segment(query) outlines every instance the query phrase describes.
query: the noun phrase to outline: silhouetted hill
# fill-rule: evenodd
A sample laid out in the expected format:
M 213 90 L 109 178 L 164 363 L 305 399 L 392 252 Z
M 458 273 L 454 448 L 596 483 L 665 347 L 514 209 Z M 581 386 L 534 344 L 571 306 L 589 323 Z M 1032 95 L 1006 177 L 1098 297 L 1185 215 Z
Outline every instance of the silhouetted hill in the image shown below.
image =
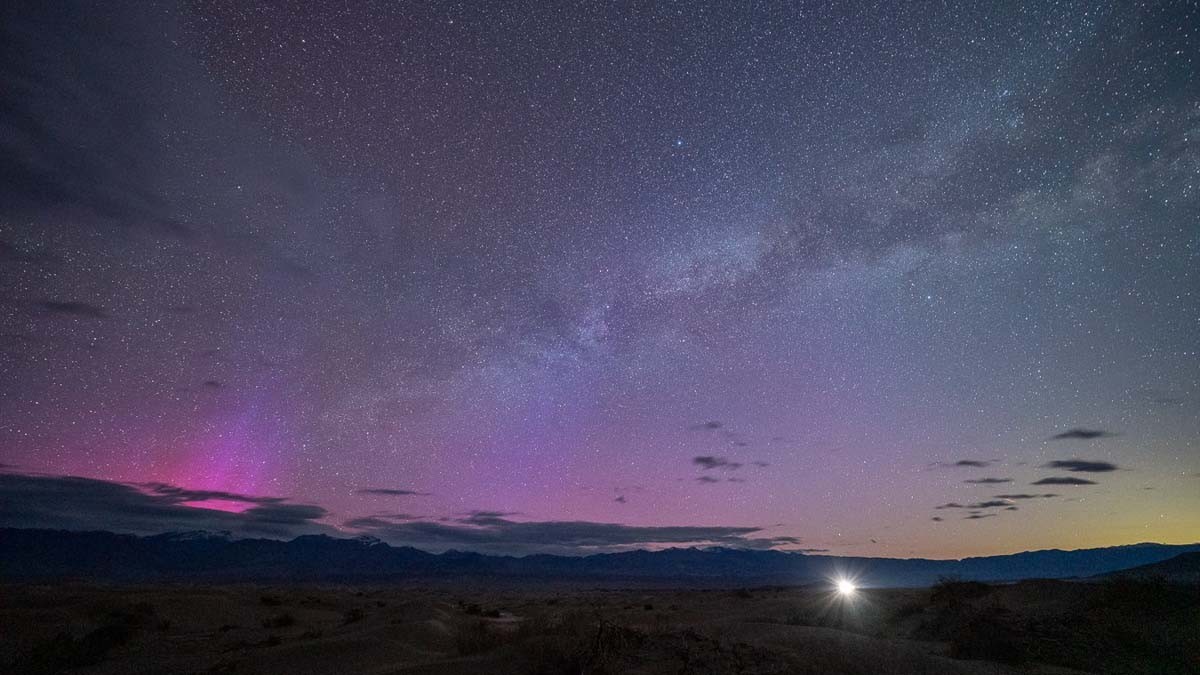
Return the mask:
M 1101 576 L 1108 577 L 1132 578 L 1141 579 L 1162 579 L 1170 583 L 1187 584 L 1200 584 L 1200 552 L 1187 552 L 1162 561 L 1108 573 Z
M 433 554 L 406 547 L 394 547 L 376 539 L 304 536 L 288 541 L 264 539 L 233 539 L 224 533 L 175 533 L 144 537 L 114 533 L 0 528 L 0 580 L 31 580 L 73 578 L 114 581 L 188 580 L 193 581 L 298 581 L 462 579 L 548 580 L 669 585 L 750 585 L 814 583 L 844 574 L 858 578 L 862 584 L 876 586 L 924 586 L 946 577 L 986 581 L 1050 578 L 1087 577 L 1161 562 L 1187 552 L 1200 552 L 1200 545 L 1144 544 L 1074 551 L 1051 550 L 957 560 L 858 558 L 728 548 L 647 550 L 576 557 L 547 555 L 516 557 L 457 552 Z

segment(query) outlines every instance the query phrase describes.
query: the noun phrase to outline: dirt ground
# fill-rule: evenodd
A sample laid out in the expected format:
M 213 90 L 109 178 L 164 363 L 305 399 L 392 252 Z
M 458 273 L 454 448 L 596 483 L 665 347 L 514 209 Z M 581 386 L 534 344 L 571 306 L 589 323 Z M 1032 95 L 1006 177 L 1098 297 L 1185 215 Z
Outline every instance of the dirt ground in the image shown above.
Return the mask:
M 0 668 L 3 672 L 352 674 L 357 673 L 748 673 L 977 674 L 1103 672 L 1192 672 L 1196 655 L 1200 608 L 1185 591 L 1176 613 L 1143 589 L 1052 582 L 1011 585 L 953 584 L 929 590 L 865 589 L 848 599 L 821 587 L 724 590 L 518 590 L 329 586 L 105 587 L 82 585 L 0 586 Z M 1135 647 L 1141 631 L 1155 634 L 1165 646 Z M 1108 616 L 1128 618 L 1129 626 L 1110 627 Z M 1148 618 L 1137 619 L 1142 604 Z

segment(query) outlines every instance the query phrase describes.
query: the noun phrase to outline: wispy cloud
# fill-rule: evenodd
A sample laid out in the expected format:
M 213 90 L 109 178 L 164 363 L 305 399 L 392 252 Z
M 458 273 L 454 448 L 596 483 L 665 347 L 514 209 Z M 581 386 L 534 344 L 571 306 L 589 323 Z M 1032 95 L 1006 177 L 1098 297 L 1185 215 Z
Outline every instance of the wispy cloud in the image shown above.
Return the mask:
M 1077 459 L 1070 459 L 1066 460 L 1055 460 L 1042 465 L 1045 468 L 1062 469 L 1073 472 L 1090 472 L 1097 473 L 1117 471 L 1120 468 L 1114 464 L 1103 461 L 1093 461 Z
M 430 496 L 431 493 L 399 488 L 368 488 L 364 489 L 356 490 L 354 494 L 380 496 Z
M 1031 483 L 1033 485 L 1057 485 L 1072 486 L 1093 485 L 1098 484 L 1093 481 L 1085 479 L 1073 477 L 1047 477 Z
M 962 468 L 985 468 L 995 463 L 995 460 L 960 459 L 955 461 L 945 462 L 940 461 L 931 463 L 929 467 Z
M 1005 478 L 985 477 L 986 478 L 970 479 L 965 480 L 962 482 L 969 484 L 1004 484 L 1013 482 L 1013 479 L 1009 478 Z
M 49 313 L 97 319 L 109 318 L 107 312 L 95 305 L 78 301 L 41 300 L 35 303 L 35 306 L 45 312 Z
M 1116 436 L 1116 434 L 1111 431 L 1082 428 L 1075 428 L 1053 435 L 1050 440 L 1088 440 Z
M 724 457 L 710 456 L 707 455 L 703 456 L 697 456 L 693 458 L 692 463 L 698 465 L 704 470 L 718 469 L 731 470 L 736 470 L 743 466 L 741 463 L 732 461 Z

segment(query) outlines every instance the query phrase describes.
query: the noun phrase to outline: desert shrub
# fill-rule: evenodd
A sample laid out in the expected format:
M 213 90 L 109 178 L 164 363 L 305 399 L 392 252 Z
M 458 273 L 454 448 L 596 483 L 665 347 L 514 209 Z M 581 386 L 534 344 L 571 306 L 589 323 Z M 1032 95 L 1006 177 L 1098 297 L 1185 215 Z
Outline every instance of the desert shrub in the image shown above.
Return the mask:
M 95 665 L 101 663 L 112 650 L 127 643 L 133 636 L 135 627 L 125 622 L 116 622 L 99 627 L 80 638 L 76 638 L 66 633 L 60 633 L 50 640 L 37 646 L 24 658 L 12 665 L 12 672 L 30 673 L 31 675 L 45 673 L 58 673 L 65 670 Z
M 653 611 L 655 606 L 651 603 L 645 603 L 643 606 L 643 611 Z
M 501 617 L 501 611 L 498 609 L 492 609 L 485 611 L 482 615 L 487 618 L 497 619 Z
M 282 599 L 274 595 L 264 595 L 260 597 L 260 603 L 265 606 L 274 607 L 282 605 Z
M 1025 661 L 1028 655 L 1028 639 L 1020 629 L 1011 613 L 996 605 L 973 613 L 956 627 L 950 637 L 950 654 L 953 658 L 968 659 L 980 659 L 1011 664 L 1016 664 Z
M 480 605 L 475 603 L 470 603 L 464 606 L 464 612 L 469 615 L 477 616 L 482 615 L 482 609 Z
M 742 599 L 753 599 L 753 595 L 749 589 L 743 588 L 738 588 L 734 593 L 735 597 Z
M 900 622 L 910 617 L 923 613 L 924 608 L 922 604 L 918 602 L 907 602 L 896 607 L 891 616 L 892 622 Z
M 477 620 L 466 625 L 456 632 L 454 639 L 455 650 L 462 655 L 470 655 L 489 651 L 513 639 L 511 634 L 492 629 L 488 622 L 483 620 Z
M 558 636 L 539 636 L 520 643 L 515 661 L 520 664 L 520 672 L 532 675 L 575 675 L 589 671 L 585 670 L 584 654 L 580 645 L 569 639 Z
M 1097 596 L 1096 603 L 1103 606 L 1141 606 L 1170 604 L 1171 597 L 1177 595 L 1176 590 L 1171 587 L 1161 578 L 1147 578 L 1143 579 L 1118 576 L 1105 581 L 1099 585 L 1100 592 Z
M 988 584 L 976 581 L 963 581 L 955 578 L 943 577 L 932 587 L 930 598 L 931 602 L 936 605 L 955 605 L 984 597 L 992 592 L 992 587 Z
M 365 612 L 360 608 L 355 607 L 344 612 L 343 617 L 343 624 L 347 625 L 353 623 L 357 622 L 365 618 Z
M 784 625 L 797 626 L 810 625 L 809 617 L 799 612 L 791 612 L 783 620 Z
M 296 623 L 295 619 L 290 613 L 283 613 L 263 620 L 261 624 L 263 628 L 283 628 L 292 626 Z

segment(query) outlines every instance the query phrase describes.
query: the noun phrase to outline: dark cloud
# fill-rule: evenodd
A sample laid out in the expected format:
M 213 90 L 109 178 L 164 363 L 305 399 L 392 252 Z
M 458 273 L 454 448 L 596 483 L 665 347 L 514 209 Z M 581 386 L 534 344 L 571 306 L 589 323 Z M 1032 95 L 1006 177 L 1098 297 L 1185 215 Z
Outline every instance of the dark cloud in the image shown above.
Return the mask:
M 971 479 L 964 480 L 964 483 L 973 484 L 1001 484 L 1014 482 L 1012 478 L 1003 478 L 985 477 L 987 478 Z
M 324 517 L 328 512 L 320 506 L 302 504 L 272 503 L 255 506 L 245 511 L 240 514 L 257 522 L 282 525 L 303 525 L 307 523 Z
M 0 526 L 78 530 L 102 530 L 140 534 L 198 530 L 228 532 L 235 536 L 290 538 L 301 534 L 330 533 L 332 529 L 318 522 L 328 514 L 321 506 L 290 503 L 285 498 L 245 495 L 223 491 L 193 490 L 161 483 L 131 484 L 79 477 L 5 473 L 0 475 Z M 251 505 L 240 513 L 204 507 L 208 501 L 215 508 L 221 501 Z
M 443 522 L 451 522 L 471 525 L 486 526 L 504 522 L 511 516 L 521 515 L 521 512 L 506 511 L 476 510 L 470 512 L 459 518 L 450 518 L 442 519 Z
M 696 478 L 696 481 L 703 483 L 716 483 L 721 482 L 720 479 L 715 478 L 708 476 L 701 476 Z
M 65 315 L 99 319 L 108 318 L 108 314 L 99 307 L 85 302 L 73 301 L 42 300 L 35 303 L 35 306 L 45 312 Z
M 618 496 L 612 501 L 623 504 L 627 502 L 627 501 L 626 497 L 622 495 L 623 496 Z
M 1082 428 L 1074 428 L 1067 431 L 1053 435 L 1050 440 L 1065 440 L 1069 439 L 1088 440 L 1100 438 L 1116 436 L 1116 434 L 1108 431 Z
M 1059 496 L 1053 493 L 1037 494 L 1017 493 L 1015 494 L 1007 494 L 995 495 L 996 499 L 1017 500 L 1023 500 L 1043 498 L 1051 498 Z
M 729 478 L 725 480 L 727 481 L 725 482 L 735 483 L 745 483 L 746 481 L 745 479 L 739 478 Z
M 1119 467 L 1112 463 L 1101 461 L 1092 461 L 1076 459 L 1071 459 L 1067 460 L 1055 460 L 1042 465 L 1045 468 L 1063 469 L 1073 472 L 1090 472 L 1099 473 L 1116 471 Z
M 371 488 L 356 490 L 354 494 L 381 496 L 429 496 L 430 493 L 407 489 L 385 488 Z
M 990 500 L 970 504 L 965 508 L 976 509 L 982 509 L 991 508 L 1006 507 L 1010 505 L 1009 501 L 999 500 Z
M 111 227 L 143 226 L 175 235 L 188 234 L 187 228 L 165 215 L 162 199 L 147 186 L 156 185 L 156 149 L 161 148 L 152 110 L 162 114 L 161 99 L 166 93 L 152 86 L 153 76 L 167 74 L 166 58 L 131 60 L 129 54 L 147 57 L 151 43 L 165 48 L 170 38 L 162 34 L 146 35 L 149 21 L 137 18 L 135 13 L 118 9 L 102 12 L 83 6 L 51 13 L 26 4 L 24 13 L 6 18 L 14 23 L 4 36 L 14 45 L 0 72 L 8 90 L 6 105 L 0 110 L 0 197 L 5 209 L 22 212 L 57 209 L 72 213 L 85 213 Z
M 1093 481 L 1085 479 L 1073 477 L 1047 477 L 1031 483 L 1033 485 L 1093 485 L 1098 484 Z
M 44 262 L 47 258 L 47 256 L 26 250 L 6 240 L 0 239 L 0 261 L 6 262 L 27 263 L 33 263 Z
M 418 521 L 398 522 L 390 518 L 372 516 L 348 520 L 344 526 L 397 545 L 410 545 L 433 551 L 460 548 L 499 553 L 517 553 L 540 552 L 573 554 L 624 550 L 660 546 L 701 546 L 712 545 L 761 549 L 795 545 L 799 540 L 794 537 L 763 537 L 761 527 L 639 526 L 581 521 L 519 522 L 497 516 L 481 520 L 472 517 L 449 522 Z
M 697 456 L 693 458 L 692 463 L 700 466 L 705 470 L 709 470 L 718 468 L 726 470 L 735 470 L 741 468 L 742 464 L 737 462 L 731 461 L 724 457 L 708 456 Z
M 207 380 L 202 383 L 207 388 L 219 389 L 223 387 L 223 385 L 221 382 L 214 380 Z
M 1004 510 L 1013 511 L 1019 510 L 1019 507 L 1015 506 L 1009 506 L 1004 508 L 1006 509 Z
M 980 502 L 972 503 L 965 505 L 954 502 L 944 504 L 934 507 L 935 510 L 950 509 L 980 509 L 995 508 L 1009 506 L 1010 502 L 1003 500 L 989 500 Z
M 963 459 L 951 462 L 933 462 L 928 466 L 935 467 L 960 468 L 983 468 L 987 467 L 995 462 L 995 460 L 984 460 Z
M 255 504 L 267 504 L 284 503 L 285 499 L 277 497 L 266 497 L 245 495 L 226 491 L 204 490 L 194 490 L 157 482 L 138 484 L 136 485 L 151 494 L 178 502 L 228 501 Z
M 965 520 L 975 520 L 987 518 L 995 516 L 997 514 L 972 514 L 964 517 Z
M 755 466 L 762 468 L 770 466 L 771 465 L 767 462 L 763 461 L 755 461 L 751 463 Z
M 713 431 L 723 428 L 723 422 L 713 420 L 715 421 L 708 421 L 690 426 L 688 430 L 695 431 Z
M 943 522 L 943 518 L 939 516 L 934 516 L 930 518 L 932 519 L 931 520 L 935 522 Z

